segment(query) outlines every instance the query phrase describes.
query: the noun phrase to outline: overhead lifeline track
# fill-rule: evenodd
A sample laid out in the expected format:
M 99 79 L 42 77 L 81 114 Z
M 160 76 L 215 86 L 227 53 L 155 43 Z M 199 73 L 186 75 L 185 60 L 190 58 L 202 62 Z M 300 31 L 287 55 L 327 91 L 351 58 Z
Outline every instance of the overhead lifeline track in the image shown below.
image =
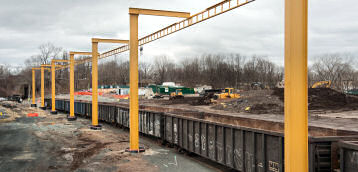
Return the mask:
M 169 35 L 176 32 L 184 29 L 204 21 L 219 15 L 237 8 L 255 1 L 256 0 L 248 0 L 244 1 L 240 0 L 226 0 L 209 7 L 206 9 L 200 12 L 186 18 L 181 21 L 172 24 L 166 27 L 148 35 L 143 37 L 138 40 L 139 43 L 138 46 L 141 46 Z M 127 44 L 103 53 L 99 55 L 99 59 L 100 59 L 115 55 L 129 50 L 129 45 Z M 91 62 L 92 60 L 90 57 L 85 59 L 79 60 L 75 62 L 75 65 L 82 64 L 87 62 Z M 56 70 L 64 69 L 69 67 L 69 65 L 65 65 L 65 66 L 57 68 Z

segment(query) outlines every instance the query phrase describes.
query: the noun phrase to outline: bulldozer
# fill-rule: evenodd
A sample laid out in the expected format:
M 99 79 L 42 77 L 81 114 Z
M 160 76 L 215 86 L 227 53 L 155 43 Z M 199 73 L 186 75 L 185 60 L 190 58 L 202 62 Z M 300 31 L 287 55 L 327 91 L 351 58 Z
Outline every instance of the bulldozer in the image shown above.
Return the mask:
M 240 98 L 240 94 L 234 93 L 232 92 L 234 92 L 234 88 L 225 88 L 220 90 L 222 91 L 214 94 L 214 99 L 219 99 L 234 98 Z
M 236 98 L 240 98 L 240 94 L 234 93 L 234 88 L 226 88 L 222 89 L 214 89 L 204 90 L 204 92 L 199 95 L 201 95 L 200 99 L 195 103 L 197 104 L 206 104 L 217 103 L 217 100 L 221 99 Z
M 310 88 L 330 88 L 331 86 L 331 81 L 329 80 L 327 81 L 319 81 L 313 84 L 314 85 Z

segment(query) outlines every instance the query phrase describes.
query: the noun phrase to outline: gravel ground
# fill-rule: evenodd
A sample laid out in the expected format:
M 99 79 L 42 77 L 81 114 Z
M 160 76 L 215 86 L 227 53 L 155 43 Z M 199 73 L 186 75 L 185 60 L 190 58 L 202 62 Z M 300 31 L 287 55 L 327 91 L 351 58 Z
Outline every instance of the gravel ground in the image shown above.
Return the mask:
M 168 171 L 172 172 L 179 171 L 219 171 L 225 168 L 213 166 L 186 155 L 180 154 L 175 150 L 160 145 L 155 140 L 141 137 L 140 141 L 140 145 L 146 147 L 146 152 L 138 154 L 131 154 L 124 151 L 129 145 L 129 133 L 123 129 L 119 129 L 109 125 L 104 124 L 103 129 L 99 131 L 90 130 L 89 126 L 91 122 L 87 119 L 78 118 L 76 121 L 68 122 L 66 118 L 66 114 L 51 115 L 48 111 L 44 111 L 24 105 L 12 102 L 0 102 L 0 110 L 10 117 L 6 119 L 0 119 L 0 171 L 14 172 L 23 171 L 102 171 L 150 171 Z M 27 117 L 27 113 L 38 113 L 39 117 Z

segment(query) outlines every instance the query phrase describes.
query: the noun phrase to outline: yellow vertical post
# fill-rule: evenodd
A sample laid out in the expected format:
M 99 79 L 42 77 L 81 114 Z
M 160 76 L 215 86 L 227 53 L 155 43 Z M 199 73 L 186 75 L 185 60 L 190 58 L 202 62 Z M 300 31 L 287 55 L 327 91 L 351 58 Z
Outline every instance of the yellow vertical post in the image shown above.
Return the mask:
M 51 114 L 57 114 L 57 112 L 55 106 L 55 63 L 53 60 L 51 63 L 51 96 L 52 100 L 51 107 Z
M 285 119 L 285 171 L 292 172 L 308 172 L 308 106 L 307 63 L 307 0 L 286 0 L 285 3 L 285 94 L 284 92 Z
M 36 99 L 35 94 L 36 96 L 35 92 L 36 88 L 34 87 L 36 87 L 35 82 L 35 69 L 32 69 L 32 102 L 31 107 L 36 107 L 37 106 L 36 103 Z
M 130 14 L 130 42 L 129 40 L 130 46 L 130 146 L 129 151 L 134 152 L 139 152 L 139 128 L 138 121 L 139 123 L 138 112 L 139 112 L 138 107 L 139 109 L 138 102 L 138 48 L 138 14 Z
M 45 90 L 44 85 L 44 68 L 42 65 L 40 71 L 41 69 L 41 106 L 40 108 L 44 110 L 46 109 L 44 101 L 44 88 Z
M 74 54 L 72 53 L 70 53 L 70 115 L 66 118 L 70 121 L 72 121 L 76 119 L 76 118 L 74 114 L 74 61 L 75 63 L 74 58 Z
M 97 130 L 101 129 L 101 127 L 98 123 L 98 42 L 92 41 L 92 124 L 91 129 Z

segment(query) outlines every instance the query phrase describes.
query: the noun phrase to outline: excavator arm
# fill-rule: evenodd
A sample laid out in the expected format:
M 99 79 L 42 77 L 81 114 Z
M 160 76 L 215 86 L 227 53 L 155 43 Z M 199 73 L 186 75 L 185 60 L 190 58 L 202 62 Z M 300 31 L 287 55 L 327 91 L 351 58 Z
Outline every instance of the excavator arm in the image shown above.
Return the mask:
M 330 79 L 329 81 L 320 81 L 313 84 L 312 88 L 330 88 L 331 84 L 331 83 Z

